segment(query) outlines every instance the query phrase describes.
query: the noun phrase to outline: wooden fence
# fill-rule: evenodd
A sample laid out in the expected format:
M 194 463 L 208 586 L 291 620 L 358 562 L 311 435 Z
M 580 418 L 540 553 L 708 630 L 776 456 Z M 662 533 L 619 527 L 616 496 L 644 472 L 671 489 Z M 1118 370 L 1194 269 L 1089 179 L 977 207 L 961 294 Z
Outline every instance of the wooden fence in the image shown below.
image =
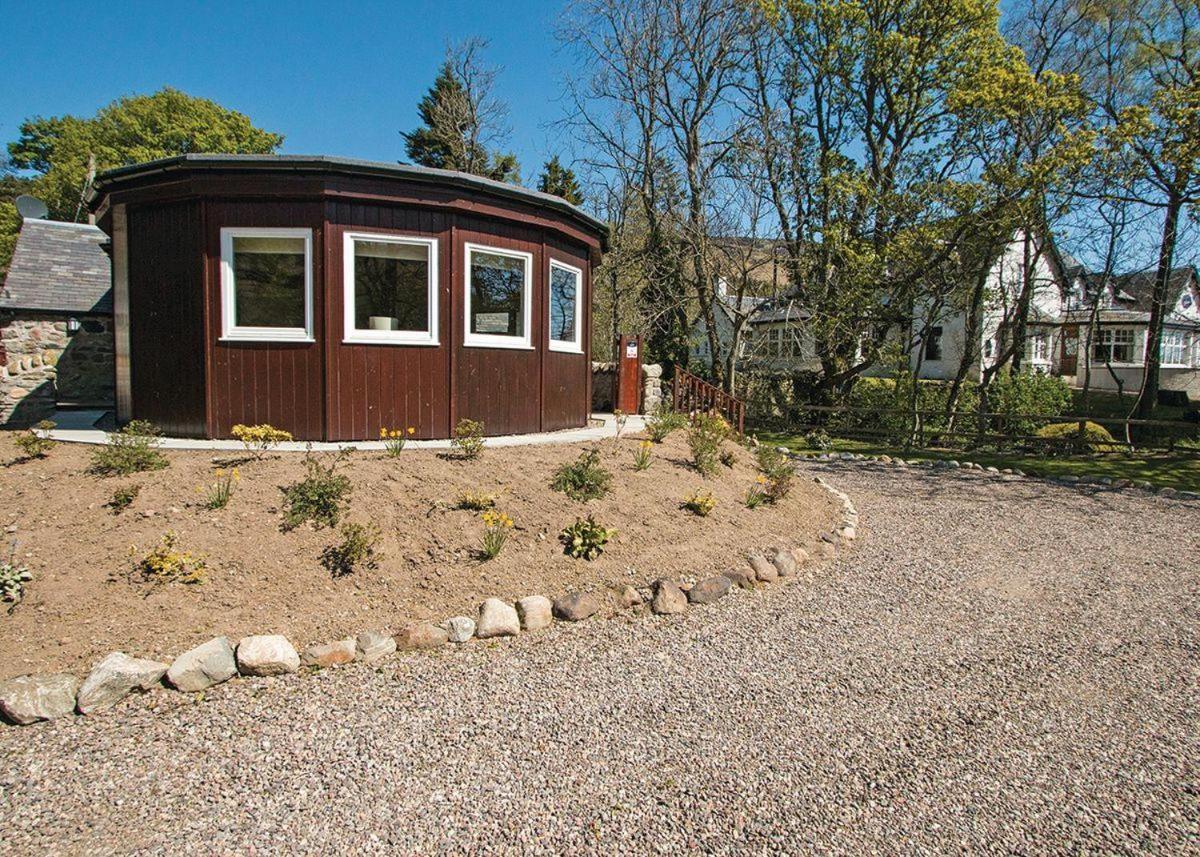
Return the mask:
M 735 426 L 739 434 L 744 433 L 745 413 L 745 402 L 727 393 L 720 388 L 690 373 L 676 365 L 672 385 L 672 406 L 675 411 L 685 413 L 696 411 L 715 411 L 723 415 L 731 426 Z

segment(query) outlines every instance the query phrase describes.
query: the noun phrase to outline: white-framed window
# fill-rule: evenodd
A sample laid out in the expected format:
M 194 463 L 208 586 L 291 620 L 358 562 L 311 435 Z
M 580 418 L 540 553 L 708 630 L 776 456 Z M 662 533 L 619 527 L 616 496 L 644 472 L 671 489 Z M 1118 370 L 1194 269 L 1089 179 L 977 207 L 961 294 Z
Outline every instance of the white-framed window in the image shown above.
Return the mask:
M 549 348 L 553 351 L 582 353 L 582 305 L 583 281 L 581 269 L 566 264 L 553 259 L 550 263 L 549 296 Z M 707 351 L 707 341 L 704 346 Z
M 306 228 L 253 228 L 229 227 L 220 230 L 222 340 L 311 342 L 313 338 L 312 281 L 312 231 Z
M 1047 332 L 1043 330 L 1037 330 L 1030 333 L 1026 340 L 1025 353 L 1026 360 L 1032 363 L 1049 363 L 1049 337 Z
M 467 243 L 465 247 L 466 264 L 465 285 L 465 325 L 464 346 L 531 349 L 532 254 Z
M 343 285 L 344 341 L 348 343 L 383 343 L 437 346 L 438 340 L 438 239 L 365 232 L 345 232 L 343 240 Z
M 1185 331 L 1166 329 L 1162 332 L 1161 347 L 1161 365 L 1170 366 L 1186 367 L 1191 365 L 1191 358 L 1189 344 Z
M 1135 346 L 1135 331 L 1131 328 L 1116 328 L 1107 327 L 1099 329 L 1093 342 L 1092 363 L 1134 364 L 1137 350 Z

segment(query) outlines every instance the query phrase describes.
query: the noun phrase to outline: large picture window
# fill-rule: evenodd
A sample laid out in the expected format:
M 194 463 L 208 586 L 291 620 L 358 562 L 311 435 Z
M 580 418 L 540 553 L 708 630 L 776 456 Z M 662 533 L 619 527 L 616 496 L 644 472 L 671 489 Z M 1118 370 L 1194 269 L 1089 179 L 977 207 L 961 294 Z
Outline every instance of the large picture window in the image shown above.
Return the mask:
M 312 314 L 311 229 L 265 228 L 257 229 L 223 228 L 221 234 L 222 339 L 234 340 L 312 341 Z
M 549 321 L 550 328 L 549 345 L 550 350 L 582 353 L 581 328 L 582 304 L 582 270 L 554 260 L 550 265 Z
M 344 237 L 344 338 L 346 342 L 438 345 L 437 240 L 368 233 L 346 233 Z
M 1093 343 L 1092 363 L 1134 364 L 1136 355 L 1134 332 L 1131 328 L 1100 328 Z
M 1181 330 L 1163 330 L 1161 342 L 1161 364 L 1165 366 L 1191 367 L 1191 350 L 1186 333 Z
M 467 244 L 465 345 L 531 349 L 532 254 Z

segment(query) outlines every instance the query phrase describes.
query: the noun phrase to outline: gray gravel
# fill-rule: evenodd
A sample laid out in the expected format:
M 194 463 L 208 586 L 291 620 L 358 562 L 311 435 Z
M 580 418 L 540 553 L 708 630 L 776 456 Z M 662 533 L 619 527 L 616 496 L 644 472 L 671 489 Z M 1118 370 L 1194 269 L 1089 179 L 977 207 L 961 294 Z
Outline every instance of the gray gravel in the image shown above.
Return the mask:
M 165 691 L 126 701 L 106 714 L 0 731 L 0 853 L 93 852 L 661 852 L 1035 852 L 1092 850 L 1179 853 L 1200 848 L 1200 722 L 1196 695 L 1200 670 L 1200 507 L 1162 498 L 998 480 L 967 472 L 927 473 L 837 465 L 805 465 L 852 494 L 862 518 L 856 550 L 810 582 L 784 582 L 675 617 L 592 620 L 503 641 L 478 642 L 302 676 L 234 681 L 211 689 L 200 702 Z

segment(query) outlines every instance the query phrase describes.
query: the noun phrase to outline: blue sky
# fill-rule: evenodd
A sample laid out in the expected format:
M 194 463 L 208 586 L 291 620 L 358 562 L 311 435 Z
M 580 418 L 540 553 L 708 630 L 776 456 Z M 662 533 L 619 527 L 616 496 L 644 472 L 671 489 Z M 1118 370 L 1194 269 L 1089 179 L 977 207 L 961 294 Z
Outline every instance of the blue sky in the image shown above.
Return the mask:
M 556 50 L 555 28 L 566 0 L 399 2 L 330 2 L 156 3 L 140 2 L 16 4 L 15 0 L 0 0 L 0 18 L 6 31 L 0 65 L 0 141 L 15 139 L 19 123 L 30 115 L 90 114 L 120 95 L 151 92 L 167 84 L 248 114 L 258 126 L 285 134 L 284 152 L 395 160 L 405 157 L 399 132 L 417 126 L 416 104 L 432 82 L 448 42 L 476 34 L 491 40 L 487 61 L 503 68 L 496 90 L 510 105 L 511 147 L 521 161 L 523 183 L 532 184 L 544 160 L 563 148 L 550 124 L 561 116 L 560 81 L 569 64 L 568 54 Z

